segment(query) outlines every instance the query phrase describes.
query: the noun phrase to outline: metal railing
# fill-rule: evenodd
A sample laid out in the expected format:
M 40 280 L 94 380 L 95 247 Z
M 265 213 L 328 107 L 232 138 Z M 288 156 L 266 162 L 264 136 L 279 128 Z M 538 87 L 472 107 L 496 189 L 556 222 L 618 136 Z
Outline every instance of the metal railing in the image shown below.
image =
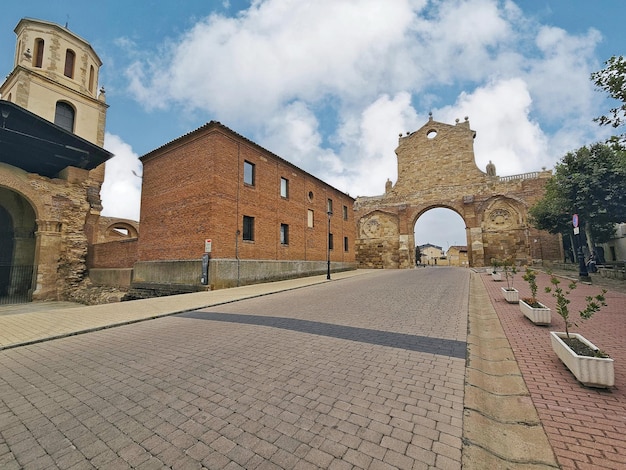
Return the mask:
M 30 265 L 0 265 L 0 305 L 23 303 L 32 301 L 32 291 L 31 287 L 33 278 L 34 266 Z
M 539 178 L 539 172 L 530 172 L 526 173 L 515 175 L 508 176 L 498 177 L 500 182 L 504 182 L 509 181 L 521 179 L 534 179 Z

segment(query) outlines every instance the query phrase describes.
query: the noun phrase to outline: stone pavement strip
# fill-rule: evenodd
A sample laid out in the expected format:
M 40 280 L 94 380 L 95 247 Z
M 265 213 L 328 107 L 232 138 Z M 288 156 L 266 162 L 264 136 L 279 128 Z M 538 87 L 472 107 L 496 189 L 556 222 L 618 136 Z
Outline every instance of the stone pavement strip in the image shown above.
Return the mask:
M 479 274 L 472 272 L 470 290 L 468 348 L 465 391 L 463 435 L 464 439 L 463 469 L 539 469 L 559 468 L 557 462 L 514 356 L 513 352 Z

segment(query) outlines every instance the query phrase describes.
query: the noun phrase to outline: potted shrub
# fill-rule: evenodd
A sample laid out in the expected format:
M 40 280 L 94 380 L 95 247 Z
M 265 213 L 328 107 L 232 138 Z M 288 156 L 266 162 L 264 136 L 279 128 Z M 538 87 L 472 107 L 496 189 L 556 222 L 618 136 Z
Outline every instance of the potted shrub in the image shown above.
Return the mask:
M 535 324 L 540 325 L 550 325 L 551 321 L 551 312 L 549 308 L 539 302 L 536 297 L 538 287 L 536 281 L 536 272 L 528 266 L 525 273 L 522 278 L 528 283 L 531 293 L 531 297 L 527 298 L 523 298 L 519 300 L 520 311 Z
M 565 332 L 550 332 L 552 348 L 559 358 L 580 382 L 586 386 L 607 388 L 614 385 L 614 361 L 609 356 L 580 334 L 569 332 L 570 327 L 577 326 L 571 318 L 569 308 L 570 300 L 567 295 L 578 286 L 575 280 L 568 285 L 568 290 L 563 289 L 560 285 L 561 281 L 555 276 L 551 274 L 551 281 L 552 287 L 545 287 L 546 292 L 551 293 L 556 300 L 556 311 L 563 318 L 565 325 Z M 579 312 L 579 316 L 582 321 L 589 319 L 604 306 L 606 306 L 605 298 L 606 290 L 602 289 L 600 293 L 595 296 L 586 296 L 585 308 Z
M 509 303 L 519 303 L 519 294 L 518 290 L 513 287 L 513 283 L 514 277 L 517 271 L 514 261 L 505 261 L 503 264 L 503 270 L 507 286 L 501 288 L 503 292 L 505 300 Z
M 492 266 L 492 270 L 491 274 L 492 276 L 492 280 L 496 281 L 500 281 L 502 280 L 501 273 L 496 269 L 500 266 L 500 262 L 497 259 L 493 258 L 491 260 Z

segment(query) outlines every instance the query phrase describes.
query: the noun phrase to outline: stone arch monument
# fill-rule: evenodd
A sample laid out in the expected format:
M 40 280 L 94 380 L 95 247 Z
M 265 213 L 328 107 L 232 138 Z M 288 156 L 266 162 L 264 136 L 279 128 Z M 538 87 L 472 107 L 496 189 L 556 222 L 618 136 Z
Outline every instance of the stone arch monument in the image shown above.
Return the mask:
M 398 165 L 398 178 L 395 184 L 387 181 L 384 194 L 372 197 L 357 197 L 355 204 L 357 227 L 356 255 L 359 268 L 410 268 L 415 264 L 415 242 L 413 233 L 415 222 L 425 212 L 433 208 L 448 208 L 459 214 L 465 222 L 469 264 L 474 267 L 490 266 L 492 259 L 514 259 L 519 264 L 528 264 L 540 260 L 561 260 L 563 256 L 560 237 L 532 228 L 528 222 L 528 209 L 543 195 L 545 183 L 552 174 L 549 170 L 502 177 L 497 176 L 495 166 L 490 161 L 484 173 L 477 167 L 474 159 L 473 142 L 476 134 L 470 127 L 468 118 L 453 125 L 435 121 L 431 118 L 420 130 L 399 137 L 399 144 L 396 150 Z

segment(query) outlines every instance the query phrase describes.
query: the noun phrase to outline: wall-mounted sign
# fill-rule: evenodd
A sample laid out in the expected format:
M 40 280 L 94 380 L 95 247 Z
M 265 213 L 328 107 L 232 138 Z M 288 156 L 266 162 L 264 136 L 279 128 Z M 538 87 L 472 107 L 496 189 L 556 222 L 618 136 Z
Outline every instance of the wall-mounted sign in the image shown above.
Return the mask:
M 205 253 L 211 253 L 212 249 L 212 239 L 205 239 L 205 250 L 204 248 Z

